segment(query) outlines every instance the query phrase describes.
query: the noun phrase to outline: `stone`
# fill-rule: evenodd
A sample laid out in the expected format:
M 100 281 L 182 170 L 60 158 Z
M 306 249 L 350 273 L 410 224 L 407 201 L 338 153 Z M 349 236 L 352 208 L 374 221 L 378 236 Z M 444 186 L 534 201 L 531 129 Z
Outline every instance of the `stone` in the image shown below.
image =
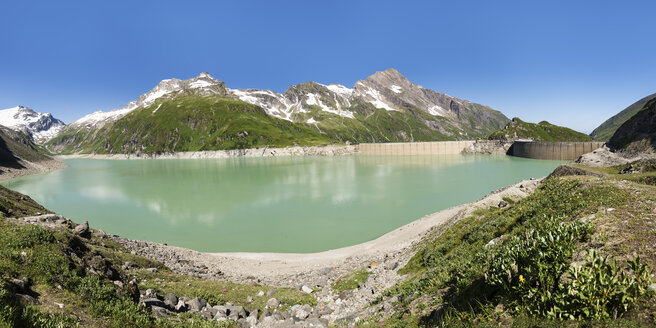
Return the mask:
M 149 297 L 156 298 L 157 296 L 153 289 L 147 289 L 145 292 L 145 297 Z
M 312 307 L 306 304 L 307 305 L 295 305 L 290 309 L 290 313 L 292 317 L 295 321 L 298 321 L 307 319 L 312 312 Z
M 14 298 L 19 302 L 23 304 L 29 304 L 34 305 L 39 304 L 38 300 L 35 298 L 29 295 L 17 293 L 17 294 L 14 295 Z
M 388 270 L 395 270 L 398 266 L 398 261 L 388 261 L 384 266 L 385 269 Z
M 278 308 L 280 306 L 280 302 L 278 299 L 274 298 L 270 298 L 267 302 L 266 304 L 266 308 L 269 309 L 269 308 L 272 309 Z
M 180 298 L 174 308 L 175 311 L 179 312 L 183 312 L 188 310 L 188 307 L 186 303 L 181 299 Z
M 16 287 L 16 292 L 19 293 L 25 293 L 30 284 L 29 278 L 22 278 L 20 279 L 11 279 L 11 283 Z
M 77 225 L 74 230 L 75 233 L 80 236 L 87 239 L 91 236 L 90 235 L 88 221 L 86 221 L 81 224 Z
M 146 298 L 142 300 L 141 299 L 141 303 L 146 307 L 149 308 L 154 306 L 164 308 L 166 305 L 162 301 L 158 299 L 153 297 L 154 298 Z
M 265 295 L 265 294 L 261 289 L 257 294 L 256 296 L 261 297 Z
M 253 297 L 249 296 L 247 298 L 247 302 L 250 303 L 254 302 L 253 301 Z
M 156 268 L 146 268 L 145 270 L 152 273 L 155 273 L 159 270 Z
M 305 285 L 304 284 L 301 288 L 302 291 L 308 294 L 312 293 L 314 290 L 309 287 Z
M 206 301 L 201 298 L 198 298 L 198 297 L 189 301 L 188 303 L 190 310 L 195 312 L 199 312 L 205 307 L 206 303 Z
M 168 312 L 166 308 L 157 306 L 151 306 L 151 310 L 153 315 L 156 319 L 159 318 L 163 318 L 168 317 Z
M 269 289 L 271 290 L 267 291 L 266 295 L 269 296 L 270 296 L 277 292 L 277 289 Z
M 499 202 L 498 205 L 499 208 L 504 208 L 508 206 L 508 202 L 507 202 L 503 200 Z
M 119 288 L 123 288 L 124 286 L 123 282 L 119 280 L 115 280 L 114 282 L 113 280 L 113 284 L 119 287 Z
M 135 265 L 137 264 L 132 263 L 134 262 L 126 261 L 122 266 L 121 268 L 124 270 L 126 270 L 130 269 L 137 266 Z
M 168 293 L 164 298 L 164 302 L 169 308 L 174 309 L 175 307 L 178 303 L 178 297 L 175 295 L 171 293 Z
M 257 316 L 248 316 L 245 320 L 245 325 L 242 325 L 242 327 L 247 327 L 249 328 L 254 327 L 257 325 L 258 319 L 257 321 Z
M 227 307 L 228 313 L 227 311 L 228 317 L 228 318 L 234 321 L 236 321 L 240 318 L 244 318 L 247 316 L 246 313 L 245 309 L 241 306 L 229 306 L 231 307 Z

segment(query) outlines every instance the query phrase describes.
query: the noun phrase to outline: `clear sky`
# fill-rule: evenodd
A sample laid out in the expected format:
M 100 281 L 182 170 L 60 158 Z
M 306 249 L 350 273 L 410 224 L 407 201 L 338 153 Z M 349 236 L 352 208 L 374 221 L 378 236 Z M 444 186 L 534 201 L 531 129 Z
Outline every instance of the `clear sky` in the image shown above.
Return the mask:
M 68 123 L 90 112 L 119 108 L 151 89 L 162 79 L 174 77 L 188 79 L 205 70 L 232 88 L 263 88 L 283 92 L 289 85 L 310 81 L 351 85 L 376 71 L 394 67 L 412 81 L 427 88 L 493 107 L 510 117 L 517 116 L 532 122 L 545 120 L 586 132 L 640 98 L 656 91 L 656 24 L 653 17 L 656 1 L 502 1 L 336 1 L 0 1 L 0 109 L 23 104 L 41 112 L 49 112 Z

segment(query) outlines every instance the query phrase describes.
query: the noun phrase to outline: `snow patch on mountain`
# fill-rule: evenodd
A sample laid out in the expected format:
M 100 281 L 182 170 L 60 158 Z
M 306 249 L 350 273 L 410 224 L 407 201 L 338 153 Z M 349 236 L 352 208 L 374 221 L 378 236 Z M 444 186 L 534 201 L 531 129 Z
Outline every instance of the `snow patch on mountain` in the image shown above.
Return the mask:
M 186 91 L 190 91 L 198 93 L 202 95 L 227 95 L 228 91 L 224 83 L 212 77 L 209 73 L 203 72 L 194 78 L 186 80 L 172 79 L 167 79 L 163 80 L 154 88 L 148 92 L 138 97 L 138 99 L 127 104 L 125 107 L 107 112 L 103 111 L 98 111 L 85 116 L 72 123 L 71 126 L 78 127 L 100 127 L 109 122 L 115 121 L 136 109 L 142 107 L 147 107 L 153 104 L 159 99 Z
M 3 125 L 14 130 L 22 131 L 33 139 L 35 142 L 40 143 L 44 142 L 52 138 L 58 134 L 64 126 L 63 122 L 55 118 L 49 113 L 39 113 L 29 108 L 22 106 L 17 106 L 8 109 L 0 110 L 0 125 Z

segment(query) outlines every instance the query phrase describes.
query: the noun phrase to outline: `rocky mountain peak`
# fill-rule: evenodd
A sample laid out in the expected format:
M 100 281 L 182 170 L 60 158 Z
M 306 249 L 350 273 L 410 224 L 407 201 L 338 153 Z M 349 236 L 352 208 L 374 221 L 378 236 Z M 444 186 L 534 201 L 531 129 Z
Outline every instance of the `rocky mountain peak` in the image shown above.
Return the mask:
M 62 121 L 55 118 L 49 113 L 39 113 L 28 107 L 19 105 L 5 110 L 0 110 L 0 124 L 14 130 L 23 132 L 36 142 L 43 142 L 48 140 L 56 135 L 63 128 L 64 124 Z

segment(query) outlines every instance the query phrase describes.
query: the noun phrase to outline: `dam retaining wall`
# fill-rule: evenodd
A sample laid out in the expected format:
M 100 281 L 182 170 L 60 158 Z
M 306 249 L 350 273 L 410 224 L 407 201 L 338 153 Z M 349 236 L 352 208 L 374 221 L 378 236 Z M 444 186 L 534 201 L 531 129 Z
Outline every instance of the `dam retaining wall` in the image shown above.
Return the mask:
M 509 151 L 509 155 L 520 157 L 536 159 L 561 160 L 575 160 L 581 155 L 592 151 L 603 146 L 605 142 L 542 142 L 520 141 L 514 142 Z
M 469 147 L 475 144 L 488 143 L 494 146 L 498 141 L 471 141 L 447 141 L 425 142 L 395 143 L 363 143 L 356 146 L 358 154 L 371 155 L 436 155 L 457 154 L 462 153 L 463 149 L 468 148 L 470 153 L 476 153 L 476 147 Z M 536 159 L 559 160 L 574 160 L 583 154 L 590 152 L 604 145 L 604 142 L 544 142 L 522 141 L 515 141 L 507 152 L 508 155 L 520 157 Z
M 400 143 L 362 143 L 358 145 L 358 151 L 360 154 L 371 155 L 432 155 L 455 154 L 459 154 L 465 148 L 473 144 L 476 141 L 440 141 L 436 142 L 422 142 Z

